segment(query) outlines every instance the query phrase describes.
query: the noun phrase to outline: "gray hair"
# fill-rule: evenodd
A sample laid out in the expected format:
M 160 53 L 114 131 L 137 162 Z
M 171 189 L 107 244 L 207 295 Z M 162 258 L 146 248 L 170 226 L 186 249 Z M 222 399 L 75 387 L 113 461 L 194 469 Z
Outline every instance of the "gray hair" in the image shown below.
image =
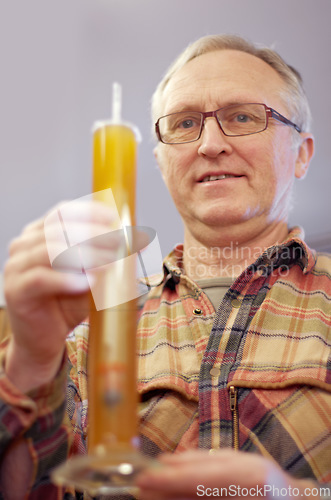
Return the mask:
M 187 63 L 200 55 L 219 50 L 238 50 L 255 56 L 261 59 L 274 68 L 283 80 L 285 84 L 285 90 L 281 91 L 281 97 L 287 105 L 291 114 L 289 119 L 298 125 L 303 132 L 309 132 L 311 124 L 311 114 L 309 104 L 303 86 L 302 78 L 298 71 L 286 63 L 278 53 L 270 48 L 258 46 L 236 35 L 210 35 L 201 38 L 189 45 L 178 57 L 169 68 L 165 75 L 157 87 L 152 97 L 152 114 L 154 123 L 159 116 L 162 96 L 168 83 L 175 73 L 179 70 Z

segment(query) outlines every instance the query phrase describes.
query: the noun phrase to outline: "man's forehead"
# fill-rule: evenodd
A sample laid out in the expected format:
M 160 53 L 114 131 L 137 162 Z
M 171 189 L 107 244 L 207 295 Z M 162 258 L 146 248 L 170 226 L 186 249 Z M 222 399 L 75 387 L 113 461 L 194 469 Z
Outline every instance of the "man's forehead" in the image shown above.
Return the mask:
M 259 94 L 263 97 L 269 95 L 270 99 L 274 95 L 278 97 L 280 89 L 284 88 L 284 83 L 277 71 L 264 61 L 250 54 L 235 50 L 218 50 L 201 55 L 190 61 L 177 71 L 169 81 L 163 93 L 162 106 L 165 111 L 169 112 L 169 108 L 180 107 L 200 99 L 213 99 L 217 93 L 221 99 L 225 95 L 229 98 L 240 98 L 244 100 L 250 96 L 253 98 Z

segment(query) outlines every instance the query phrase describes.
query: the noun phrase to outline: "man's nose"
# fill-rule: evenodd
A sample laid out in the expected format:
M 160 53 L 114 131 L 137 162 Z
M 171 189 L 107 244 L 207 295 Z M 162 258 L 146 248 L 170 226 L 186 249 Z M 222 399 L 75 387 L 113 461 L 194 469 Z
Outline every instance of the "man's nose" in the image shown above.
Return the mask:
M 232 148 L 227 136 L 223 133 L 217 120 L 215 117 L 209 117 L 205 119 L 203 128 L 200 140 L 199 153 L 206 156 L 213 157 L 217 157 L 221 153 L 225 152 L 231 154 Z

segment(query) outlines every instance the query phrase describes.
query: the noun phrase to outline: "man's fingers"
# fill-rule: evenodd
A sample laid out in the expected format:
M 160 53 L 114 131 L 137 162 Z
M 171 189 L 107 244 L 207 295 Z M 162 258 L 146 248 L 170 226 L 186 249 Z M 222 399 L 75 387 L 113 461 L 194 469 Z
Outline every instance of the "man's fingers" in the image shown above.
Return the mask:
M 42 267 L 37 267 L 32 270 L 27 271 L 17 285 L 6 288 L 5 293 L 8 304 L 14 299 L 16 306 L 41 297 L 45 298 L 60 295 L 81 293 L 88 292 L 90 288 L 90 284 L 94 277 L 89 277 L 89 282 L 85 274 L 80 274 L 56 272 L 48 268 Z

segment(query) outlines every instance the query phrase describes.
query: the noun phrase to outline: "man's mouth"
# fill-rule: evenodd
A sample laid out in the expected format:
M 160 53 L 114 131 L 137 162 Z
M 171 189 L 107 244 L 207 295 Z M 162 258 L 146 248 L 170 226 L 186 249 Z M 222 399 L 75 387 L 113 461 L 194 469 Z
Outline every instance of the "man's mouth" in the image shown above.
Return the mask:
M 222 180 L 228 178 L 232 178 L 239 177 L 231 174 L 223 174 L 221 175 L 208 175 L 199 181 L 200 182 L 207 182 L 211 181 Z

